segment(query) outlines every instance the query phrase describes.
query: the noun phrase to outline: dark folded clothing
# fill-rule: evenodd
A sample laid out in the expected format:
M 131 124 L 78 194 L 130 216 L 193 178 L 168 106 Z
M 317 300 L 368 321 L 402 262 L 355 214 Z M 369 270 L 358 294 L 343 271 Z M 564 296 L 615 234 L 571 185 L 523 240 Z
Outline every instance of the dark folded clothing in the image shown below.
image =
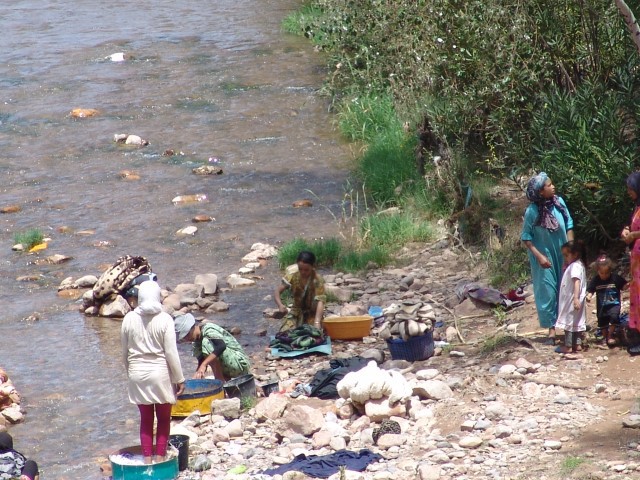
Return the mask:
M 367 449 L 363 449 L 358 452 L 343 450 L 336 451 L 335 453 L 323 456 L 319 456 L 313 455 L 307 456 L 303 454 L 297 456 L 289 463 L 276 468 L 263 471 L 262 473 L 268 475 L 281 475 L 289 471 L 299 471 L 309 476 L 316 478 L 327 478 L 339 471 L 342 466 L 349 470 L 358 471 L 364 471 L 370 463 L 382 459 L 381 455 L 376 454 Z

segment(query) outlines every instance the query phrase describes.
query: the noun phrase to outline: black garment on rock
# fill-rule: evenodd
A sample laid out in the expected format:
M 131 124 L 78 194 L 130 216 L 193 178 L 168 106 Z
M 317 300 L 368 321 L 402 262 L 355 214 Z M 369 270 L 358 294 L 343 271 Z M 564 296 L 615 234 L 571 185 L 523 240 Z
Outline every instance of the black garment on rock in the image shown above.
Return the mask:
M 303 454 L 298 455 L 289 463 L 273 469 L 266 470 L 261 473 L 272 476 L 277 474 L 282 475 L 289 471 L 299 471 L 309 476 L 316 478 L 327 478 L 339 471 L 341 466 L 345 466 L 347 470 L 360 471 L 364 471 L 369 464 L 375 461 L 382 459 L 382 456 L 367 449 L 363 449 L 358 452 L 344 450 L 340 450 L 328 455 L 322 456 L 311 455 L 307 456 Z
M 324 399 L 335 399 L 339 398 L 337 390 L 337 384 L 347 373 L 358 371 L 366 366 L 372 360 L 357 356 L 345 359 L 334 359 L 330 360 L 330 368 L 321 370 L 317 372 L 309 383 L 311 390 L 309 396 Z

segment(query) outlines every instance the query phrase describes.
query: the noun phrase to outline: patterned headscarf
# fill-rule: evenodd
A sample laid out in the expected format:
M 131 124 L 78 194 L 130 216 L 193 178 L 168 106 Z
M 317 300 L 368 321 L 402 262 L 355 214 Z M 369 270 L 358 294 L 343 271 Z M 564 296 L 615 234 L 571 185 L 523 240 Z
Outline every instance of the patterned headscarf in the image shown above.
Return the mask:
M 635 202 L 636 206 L 640 206 L 640 172 L 633 172 L 627 177 L 626 182 L 626 186 L 635 192 L 637 196 Z
M 529 180 L 526 190 L 526 195 L 530 202 L 537 205 L 539 213 L 538 218 L 535 224 L 552 231 L 556 231 L 559 227 L 558 219 L 554 215 L 552 210 L 555 206 L 565 218 L 565 224 L 568 219 L 568 214 L 565 208 L 560 202 L 556 195 L 548 199 L 543 198 L 540 193 L 549 177 L 545 172 L 540 172 Z

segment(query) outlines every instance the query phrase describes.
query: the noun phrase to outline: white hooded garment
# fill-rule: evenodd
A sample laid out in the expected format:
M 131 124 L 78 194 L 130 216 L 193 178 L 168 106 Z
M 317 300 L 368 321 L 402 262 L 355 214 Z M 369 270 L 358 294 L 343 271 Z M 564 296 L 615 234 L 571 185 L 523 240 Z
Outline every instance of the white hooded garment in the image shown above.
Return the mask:
M 177 347 L 173 320 L 170 315 L 162 311 L 160 286 L 154 281 L 146 281 L 139 285 L 138 296 L 139 306 L 124 317 L 121 330 L 121 336 L 123 360 L 128 376 L 128 393 L 130 402 L 136 404 L 174 404 L 176 400 L 172 384 L 183 383 L 184 379 Z

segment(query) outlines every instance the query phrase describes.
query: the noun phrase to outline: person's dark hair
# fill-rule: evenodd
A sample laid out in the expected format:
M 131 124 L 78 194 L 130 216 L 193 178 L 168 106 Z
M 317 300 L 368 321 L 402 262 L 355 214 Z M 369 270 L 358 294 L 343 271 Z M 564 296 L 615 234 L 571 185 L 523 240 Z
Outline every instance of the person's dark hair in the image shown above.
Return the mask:
M 302 262 L 309 265 L 314 266 L 316 261 L 316 257 L 315 256 L 312 252 L 308 251 L 301 251 L 298 255 L 296 259 L 296 263 L 298 262 Z
M 601 253 L 597 258 L 595 262 L 594 263 L 595 268 L 597 269 L 601 267 L 605 267 L 610 269 L 611 270 L 615 269 L 615 264 L 612 259 L 605 254 L 606 253 Z
M 585 263 L 586 261 L 586 247 L 585 243 L 581 240 L 572 240 L 574 241 L 569 241 L 562 245 L 562 249 L 566 248 L 573 254 L 578 254 L 578 259 Z

